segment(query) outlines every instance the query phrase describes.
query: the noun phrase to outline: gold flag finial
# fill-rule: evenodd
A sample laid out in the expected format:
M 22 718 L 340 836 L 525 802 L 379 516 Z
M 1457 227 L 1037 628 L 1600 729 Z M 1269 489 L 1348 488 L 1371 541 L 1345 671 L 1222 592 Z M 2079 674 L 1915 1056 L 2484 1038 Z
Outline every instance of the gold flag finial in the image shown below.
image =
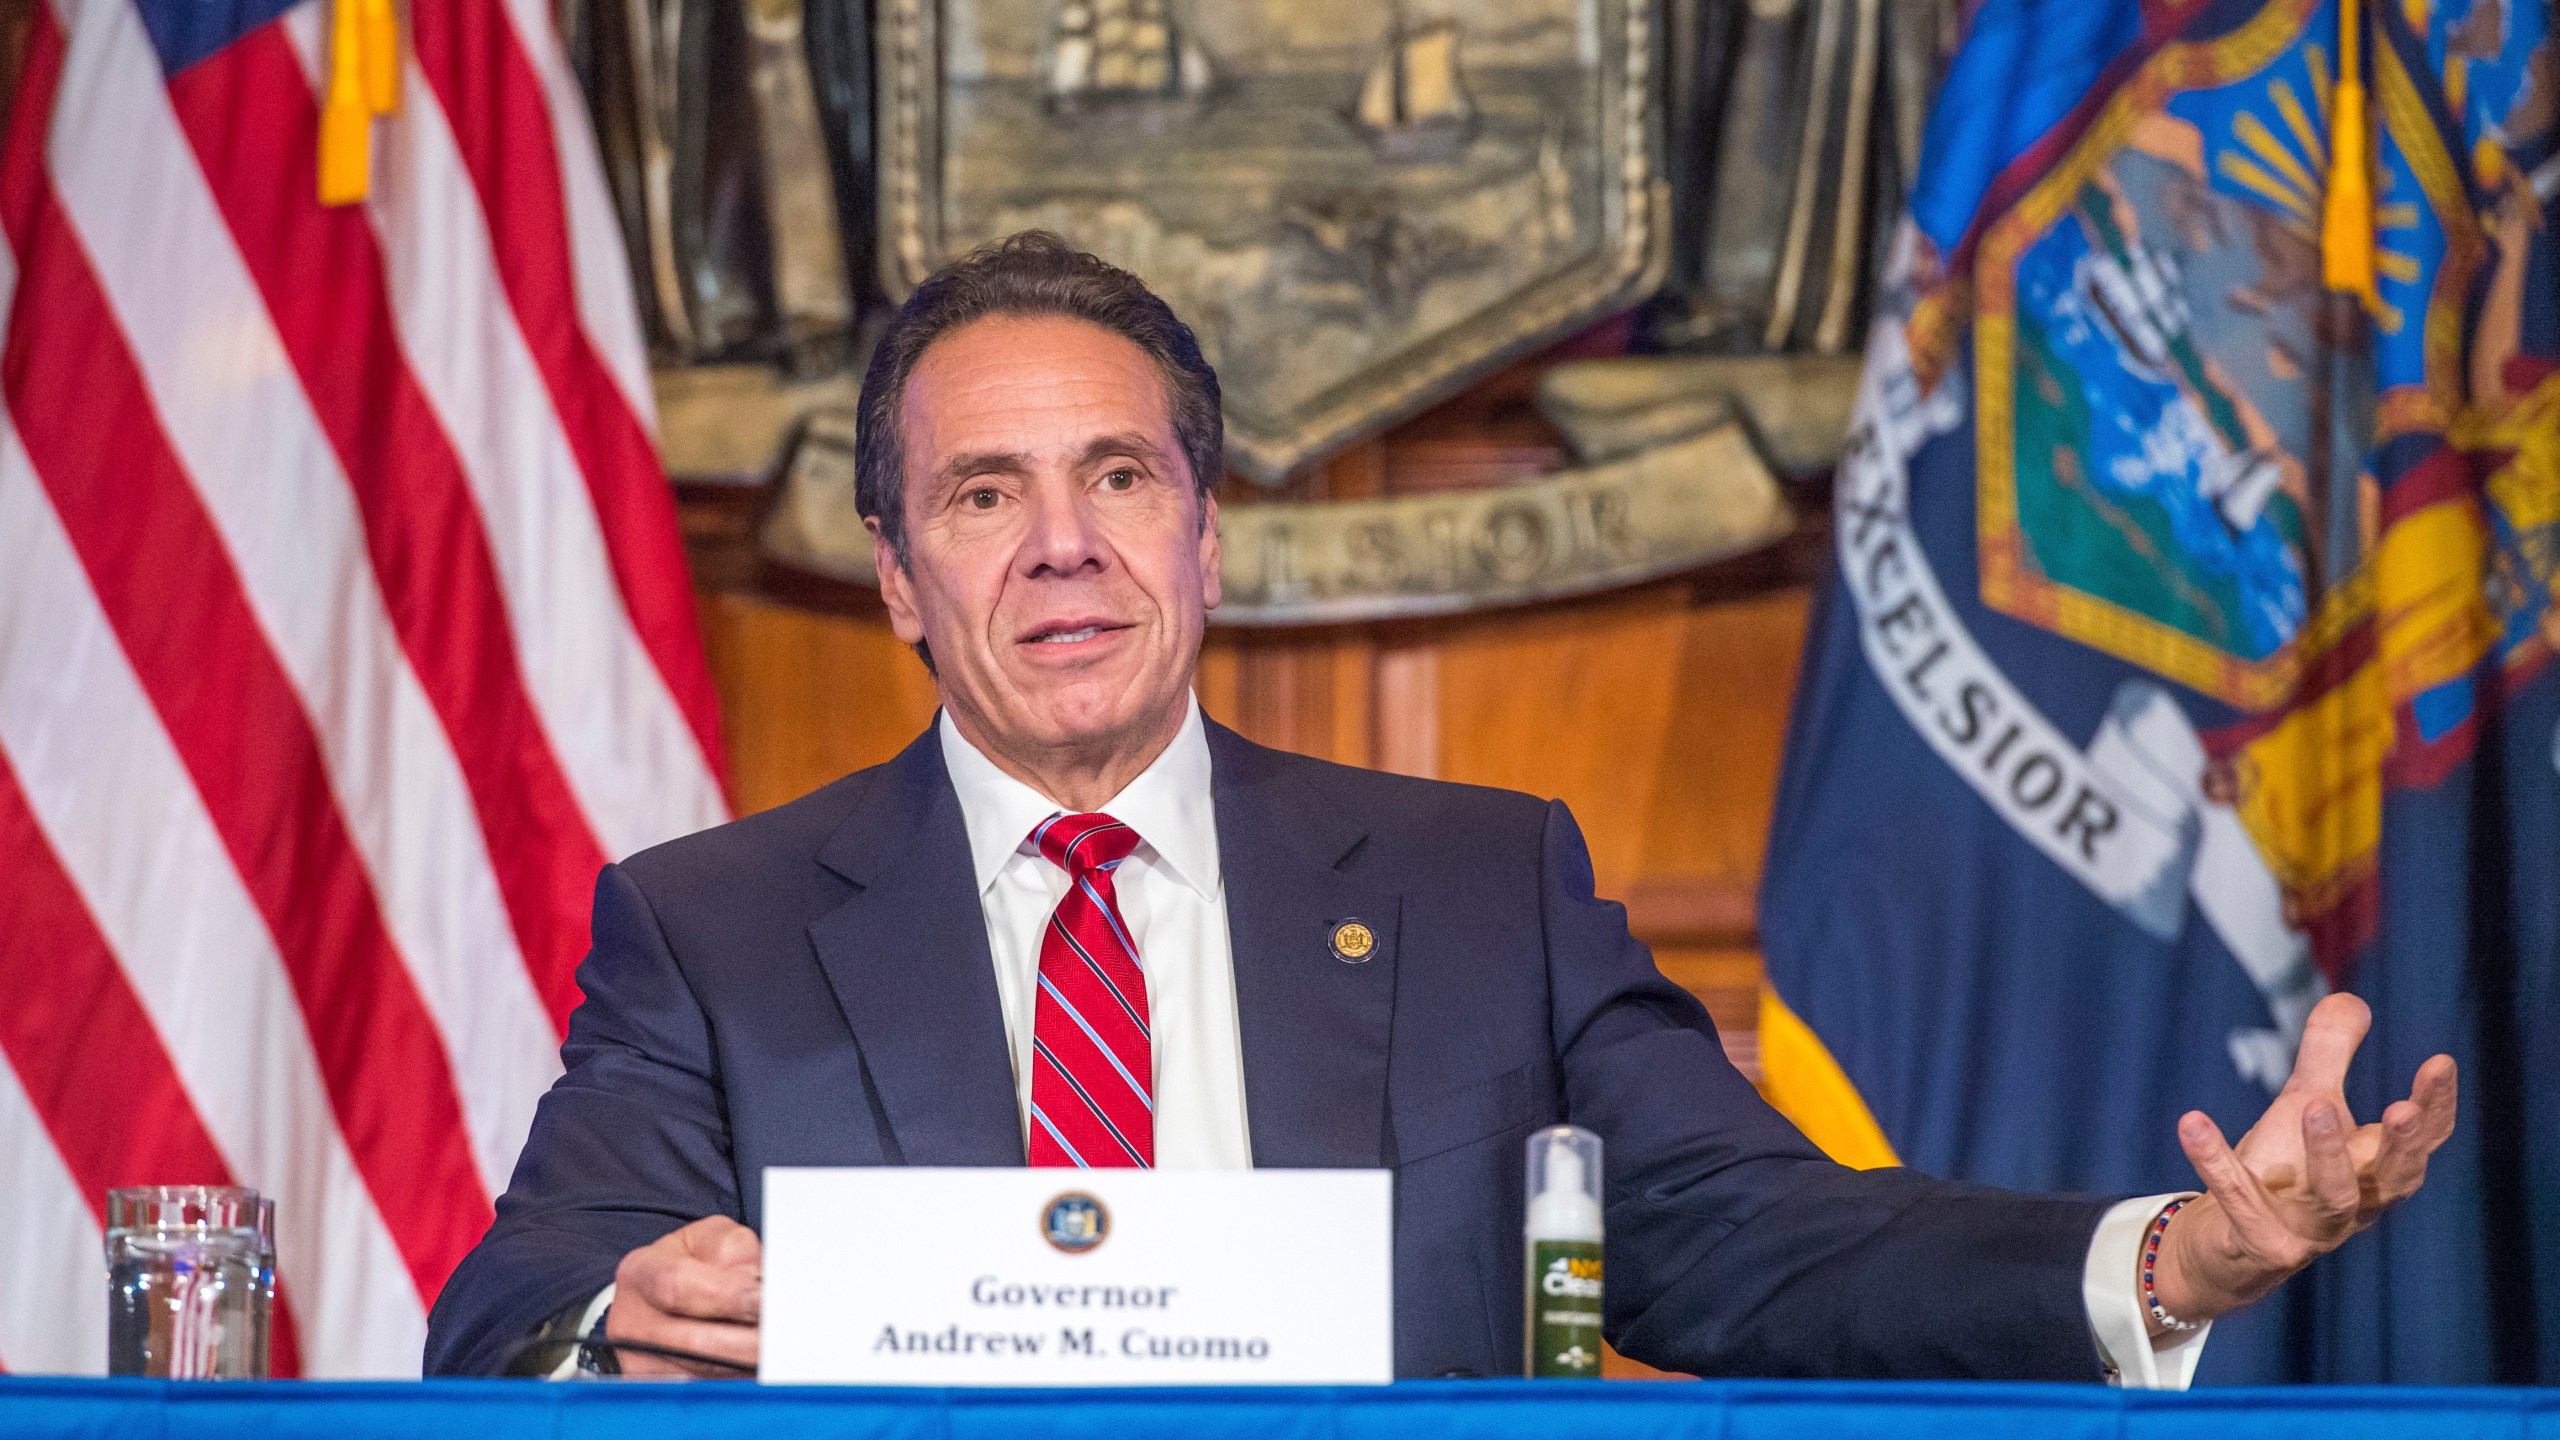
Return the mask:
M 357 0 L 360 16 L 360 38 L 365 96 L 370 111 L 378 116 L 394 113 L 399 103 L 400 51 L 398 20 L 393 0 Z
M 2381 303 L 2376 290 L 2375 219 L 2371 172 L 2372 162 L 2371 129 L 2361 58 L 2364 25 L 2361 0 L 2340 0 L 2338 75 L 2332 94 L 2330 160 L 2321 230 L 2323 280 L 2327 288 L 2357 296 L 2369 310 L 2377 310 Z
M 372 107 L 367 94 L 363 10 L 367 0 L 332 0 L 329 19 L 329 65 L 319 129 L 318 185 L 321 205 L 358 204 L 367 198 L 370 189 Z

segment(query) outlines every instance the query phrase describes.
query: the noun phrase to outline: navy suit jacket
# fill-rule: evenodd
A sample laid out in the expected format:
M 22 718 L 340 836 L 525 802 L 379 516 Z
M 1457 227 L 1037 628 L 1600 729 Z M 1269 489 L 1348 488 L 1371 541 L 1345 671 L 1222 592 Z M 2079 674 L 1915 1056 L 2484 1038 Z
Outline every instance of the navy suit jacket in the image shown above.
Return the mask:
M 1830 1163 L 1729 1065 L 1704 1008 L 1660 974 L 1616 904 L 1597 900 L 1586 847 L 1565 806 L 1524 795 L 1342 767 L 1260 747 L 1215 724 L 1208 726 L 1253 1160 L 1266 1167 L 1385 1167 L 1394 1171 L 1395 1367 L 1400 1375 L 1517 1374 L 1522 1360 L 1523 1141 L 1534 1129 L 1570 1119 L 1606 1140 L 1606 1335 L 1631 1358 L 1699 1374 L 2099 1378 L 2080 1288 L 2087 1247 L 2107 1201 L 2024 1195 Z M 488 1374 L 529 1333 L 610 1282 L 623 1254 L 710 1213 L 757 1225 L 767 1165 L 1022 1165 L 1026 1158 L 1010 1058 L 962 816 L 931 730 L 897 757 L 778 809 L 660 846 L 602 871 L 561 1078 L 544 1099 L 492 1229 L 451 1278 L 430 1315 L 427 1371 Z M 1330 932 L 1355 917 L 1378 935 L 1364 964 L 1335 958 Z

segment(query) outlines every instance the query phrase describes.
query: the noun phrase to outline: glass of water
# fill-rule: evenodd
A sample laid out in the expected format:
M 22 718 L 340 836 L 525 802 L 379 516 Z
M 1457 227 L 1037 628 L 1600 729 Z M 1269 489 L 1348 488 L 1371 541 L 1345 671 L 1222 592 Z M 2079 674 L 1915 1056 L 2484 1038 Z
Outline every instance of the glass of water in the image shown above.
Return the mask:
M 108 1373 L 115 1375 L 208 1379 L 264 1378 L 268 1372 L 273 1286 L 273 1204 L 248 1188 L 162 1185 L 109 1191 L 106 1241 L 109 1293 Z

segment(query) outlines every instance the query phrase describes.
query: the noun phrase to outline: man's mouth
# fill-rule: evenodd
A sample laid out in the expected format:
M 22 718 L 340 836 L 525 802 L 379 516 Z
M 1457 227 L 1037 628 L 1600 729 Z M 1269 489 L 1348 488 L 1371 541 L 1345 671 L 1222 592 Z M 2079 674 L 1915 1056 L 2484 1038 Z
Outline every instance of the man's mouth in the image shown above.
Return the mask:
M 1079 619 L 1043 625 L 1024 638 L 1027 644 L 1071 644 L 1092 639 L 1104 633 L 1129 628 L 1124 625 L 1106 621 Z

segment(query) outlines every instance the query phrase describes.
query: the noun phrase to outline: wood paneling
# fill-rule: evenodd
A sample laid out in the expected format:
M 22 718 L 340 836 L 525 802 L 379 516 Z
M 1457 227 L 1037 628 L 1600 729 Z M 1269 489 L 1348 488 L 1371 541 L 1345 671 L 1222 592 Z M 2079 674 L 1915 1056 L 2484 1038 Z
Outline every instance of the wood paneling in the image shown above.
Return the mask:
M 1736 1064 L 1756 1079 L 1758 982 L 1754 904 L 1814 572 L 1828 543 L 1818 498 L 1794 541 L 1701 573 L 1584 600 L 1422 622 L 1277 631 L 1211 631 L 1197 686 L 1205 712 L 1260 742 L 1337 761 L 1525 791 L 1569 803 L 1589 844 L 1600 894 L 1621 900 L 1667 976 L 1703 1000 Z M 752 558 L 753 496 L 704 491 L 686 505 L 707 643 L 722 702 L 734 802 L 743 813 L 768 807 L 895 753 L 930 720 L 935 698 L 923 665 L 891 635 L 876 598 L 772 575 Z M 1374 443 L 1355 447 L 1291 488 L 1286 499 L 1344 498 L 1503 483 L 1563 464 L 1563 446 L 1527 404 L 1531 370 L 1520 366 Z M 1657 1374 L 1609 1353 L 1603 1372 L 1618 1379 Z
M 1728 941 L 1746 937 L 1806 609 L 1801 590 L 1704 605 L 1673 584 L 1569 606 L 1370 633 L 1361 627 L 1285 632 L 1212 632 L 1198 683 L 1204 710 L 1261 742 L 1332 759 L 1564 799 L 1584 828 L 1602 891 L 1631 904 L 1639 927 L 1668 941 Z M 932 716 L 932 680 L 879 614 L 827 614 L 747 593 L 708 593 L 699 606 L 722 708 L 734 803 L 743 813 L 762 809 L 897 752 Z
M 1349 764 L 1374 764 L 1375 647 L 1368 636 L 1351 627 L 1300 632 L 1231 632 L 1215 634 L 1205 648 L 1203 672 L 1220 671 L 1224 683 L 1199 687 L 1204 711 L 1250 737 L 1272 746 Z
M 1563 798 L 1590 846 L 1599 893 L 1622 901 L 1666 973 L 1707 1003 L 1735 1060 L 1755 1076 L 1758 961 L 1753 911 L 1810 592 L 1829 542 L 1819 494 L 1798 494 L 1808 520 L 1788 543 L 1693 574 L 1582 600 L 1424 621 L 1286 630 L 1212 630 L 1197 685 L 1206 713 L 1264 743 L 1332 760 Z M 875 596 L 780 577 L 753 558 L 754 493 L 731 487 L 695 487 L 685 508 L 714 673 L 722 698 L 734 801 L 742 812 L 762 809 L 893 754 L 928 722 L 935 700 L 923 665 L 891 635 Z M 1506 483 L 1568 463 L 1563 441 L 1531 405 L 1537 370 L 1562 354 L 1605 351 L 1618 342 L 1605 332 L 1500 373 L 1445 405 L 1341 454 L 1273 497 L 1227 482 L 1224 504 L 1401 494 Z
M 1273 632 L 1212 632 L 1197 685 L 1205 711 L 1260 742 L 1325 758 L 1560 798 L 1571 806 L 1591 849 L 1599 892 L 1629 904 L 1631 925 L 1655 947 L 1664 971 L 1707 1001 L 1739 1062 L 1753 1058 L 1753 903 L 1807 606 L 1802 588 L 1703 601 L 1687 583 L 1668 583 L 1569 605 L 1413 625 Z M 929 722 L 935 701 L 929 675 L 877 612 L 821 613 L 750 593 L 705 593 L 700 610 L 722 704 L 733 801 L 742 813 L 766 808 L 894 754 Z
M 1660 879 L 1747 891 L 1756 883 L 1806 609 L 1802 590 L 1700 605 L 1685 586 L 1673 583 L 1543 612 L 1476 619 L 1443 642 L 1439 670 L 1439 740 L 1445 776 L 1565 799 L 1584 826 L 1602 891 L 1625 898 Z
M 1406 626 L 1211 634 L 1197 681 L 1204 710 L 1261 742 L 1341 761 L 1524 790 L 1570 803 L 1592 849 L 1600 892 L 1623 900 L 1664 973 L 1707 1005 L 1733 1061 L 1758 1077 L 1757 1000 L 1761 969 L 1751 917 L 1807 605 L 1801 586 L 1717 600 L 1673 582 L 1570 605 Z M 701 610 L 727 731 L 733 795 L 741 811 L 759 810 L 896 753 L 932 716 L 930 677 L 876 611 L 822 614 L 742 593 L 705 593 Z M 1670 1378 L 1608 1350 L 1602 1372 L 1611 1379 Z
M 921 663 L 890 631 L 885 615 L 823 615 L 743 593 L 702 596 L 700 610 L 714 681 L 719 693 L 733 807 L 741 814 L 768 809 L 854 770 L 887 760 L 920 732 L 936 706 L 931 680 Z

